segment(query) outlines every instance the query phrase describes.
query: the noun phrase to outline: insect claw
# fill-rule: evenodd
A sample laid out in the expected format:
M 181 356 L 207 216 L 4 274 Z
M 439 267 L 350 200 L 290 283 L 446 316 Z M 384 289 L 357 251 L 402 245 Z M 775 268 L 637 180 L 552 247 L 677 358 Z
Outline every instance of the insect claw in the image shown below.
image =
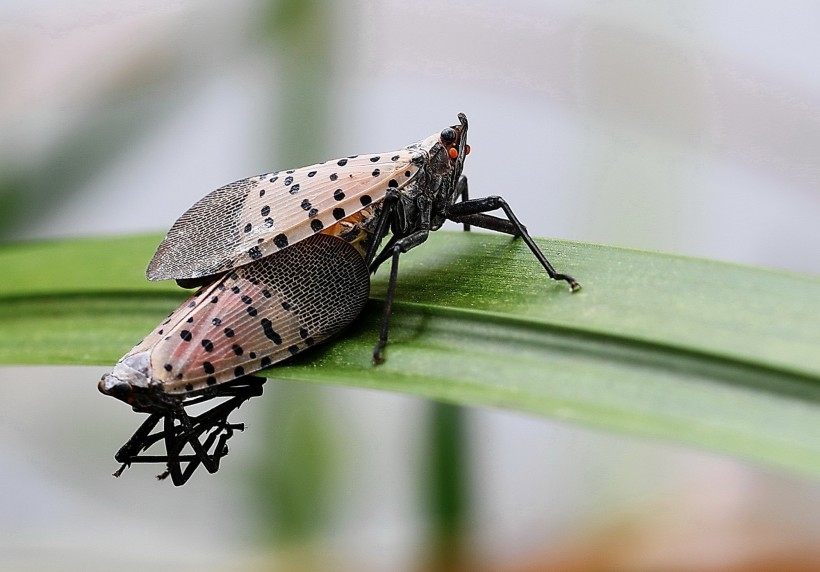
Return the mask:
M 379 365 L 385 362 L 382 352 L 384 345 L 380 341 L 375 348 L 373 354 L 372 363 L 375 365 Z
M 562 280 L 568 283 L 570 288 L 570 293 L 575 293 L 581 289 L 581 285 L 572 277 L 568 275 L 564 274 L 555 274 L 553 277 L 554 280 Z

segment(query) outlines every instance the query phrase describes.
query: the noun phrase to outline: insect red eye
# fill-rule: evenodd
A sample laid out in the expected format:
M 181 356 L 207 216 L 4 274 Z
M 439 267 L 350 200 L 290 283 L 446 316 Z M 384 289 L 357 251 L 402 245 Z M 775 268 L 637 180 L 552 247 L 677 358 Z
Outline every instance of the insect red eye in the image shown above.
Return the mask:
M 449 149 L 449 157 L 452 159 L 456 159 L 458 156 L 458 150 L 454 147 Z
M 465 155 L 469 155 L 471 150 L 471 149 L 469 145 L 466 145 L 465 148 Z

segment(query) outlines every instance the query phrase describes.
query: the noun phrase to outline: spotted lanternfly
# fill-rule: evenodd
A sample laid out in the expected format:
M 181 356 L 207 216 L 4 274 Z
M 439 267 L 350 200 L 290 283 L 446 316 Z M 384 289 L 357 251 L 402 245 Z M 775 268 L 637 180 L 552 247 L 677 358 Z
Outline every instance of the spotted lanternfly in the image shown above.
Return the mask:
M 227 440 L 244 425 L 228 423 L 228 415 L 246 400 L 261 394 L 264 380 L 249 375 L 295 355 L 339 333 L 359 315 L 369 295 L 370 275 L 385 261 L 392 260 L 380 335 L 372 356 L 375 364 L 383 361 L 400 255 L 421 244 L 447 220 L 521 237 L 551 278 L 566 281 L 573 292 L 581 287 L 570 275 L 557 273 L 504 200 L 497 196 L 470 200 L 462 166 L 470 149 L 466 141 L 468 125 L 465 114 L 458 114 L 459 124 L 396 151 L 347 157 L 297 169 L 264 174 L 232 183 L 207 194 L 176 221 L 158 248 L 146 272 L 150 280 L 175 279 L 182 287 L 198 287 L 197 291 L 101 378 L 99 390 L 151 415 L 115 456 L 123 465 L 116 475 L 133 462 L 161 462 L 168 468 L 159 478 L 170 475 L 175 485 L 182 485 L 200 464 L 213 473 L 227 450 Z M 184 408 L 216 398 L 225 400 L 199 416 L 188 415 Z M 142 454 L 160 440 L 165 442 L 166 455 Z M 486 214 L 501 208 L 506 219 Z M 162 428 L 152 433 L 161 420 Z

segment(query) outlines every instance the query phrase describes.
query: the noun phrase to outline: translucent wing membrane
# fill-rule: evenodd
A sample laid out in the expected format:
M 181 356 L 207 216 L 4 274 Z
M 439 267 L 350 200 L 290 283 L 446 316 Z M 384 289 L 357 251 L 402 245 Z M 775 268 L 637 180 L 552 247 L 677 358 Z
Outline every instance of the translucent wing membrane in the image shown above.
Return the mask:
M 183 395 L 234 379 L 264 368 L 325 340 L 347 326 L 361 312 L 369 293 L 369 274 L 364 259 L 352 245 L 337 237 L 320 233 L 248 266 L 240 267 L 201 289 L 189 299 L 118 363 L 107 386 L 107 392 L 124 378 L 118 371 L 143 370 L 147 389 L 169 395 Z
M 238 181 L 214 191 L 199 201 L 178 219 L 160 245 L 146 272 L 150 280 L 197 278 L 215 274 L 247 264 L 293 245 L 383 199 L 389 187 L 402 188 L 410 182 L 419 170 L 413 160 L 420 152 L 417 144 L 397 151 L 339 159 L 298 169 L 267 174 Z

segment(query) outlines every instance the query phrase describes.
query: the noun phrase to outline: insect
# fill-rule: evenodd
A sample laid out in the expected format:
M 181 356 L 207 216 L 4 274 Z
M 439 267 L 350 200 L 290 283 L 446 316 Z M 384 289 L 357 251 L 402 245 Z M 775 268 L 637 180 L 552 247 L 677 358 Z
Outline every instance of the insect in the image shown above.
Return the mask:
M 574 292 L 581 287 L 571 276 L 556 272 L 504 199 L 498 196 L 470 199 L 462 164 L 469 153 L 467 116 L 458 114 L 459 123 L 396 151 L 347 157 L 292 170 L 274 172 L 245 179 L 217 189 L 196 203 L 173 224 L 148 266 L 149 280 L 175 279 L 181 286 L 199 289 L 129 353 L 99 383 L 100 392 L 118 398 L 150 416 L 115 456 L 123 465 L 116 475 L 133 462 L 163 462 L 175 485 L 183 484 L 200 464 L 213 473 L 227 452 L 227 440 L 244 425 L 228 423 L 228 415 L 246 400 L 261 394 L 263 380 L 250 375 L 337 335 L 359 315 L 369 295 L 370 274 L 389 259 L 391 265 L 380 333 L 372 355 L 375 365 L 383 362 L 401 255 L 421 244 L 447 220 L 521 237 L 551 279 L 566 281 Z M 189 415 L 184 408 L 220 397 L 225 401 L 198 416 Z M 159 441 L 165 441 L 166 455 L 148 455 L 143 452 Z M 501 209 L 506 218 L 486 214 Z M 152 433 L 162 420 L 162 428 Z

